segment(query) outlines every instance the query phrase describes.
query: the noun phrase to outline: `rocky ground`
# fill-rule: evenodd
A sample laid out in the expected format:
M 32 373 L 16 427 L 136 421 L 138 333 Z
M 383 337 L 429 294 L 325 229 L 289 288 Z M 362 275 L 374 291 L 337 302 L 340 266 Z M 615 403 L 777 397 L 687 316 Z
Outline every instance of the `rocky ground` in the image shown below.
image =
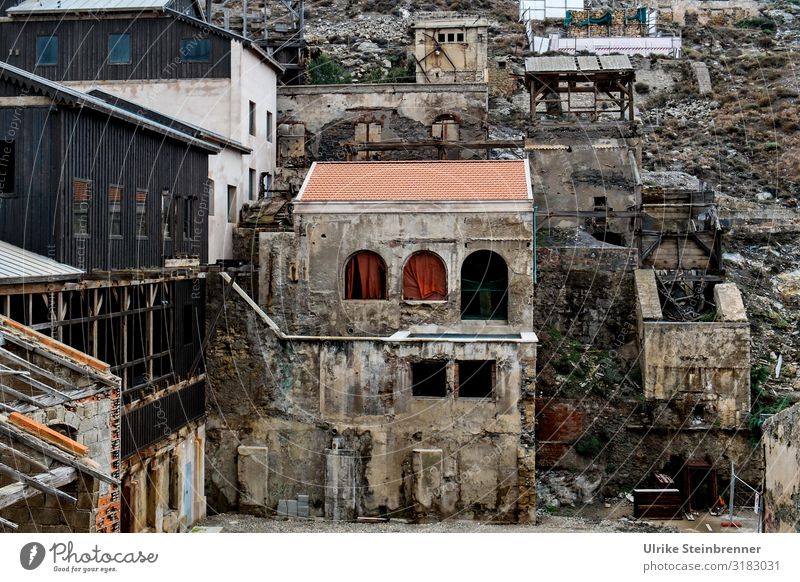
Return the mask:
M 489 524 L 470 521 L 446 521 L 430 524 L 411 524 L 398 521 L 375 523 L 333 522 L 320 519 L 271 519 L 242 514 L 227 513 L 213 516 L 201 523 L 198 527 L 223 527 L 223 532 L 232 533 L 431 533 L 552 533 L 587 532 L 669 533 L 677 531 L 674 527 L 656 523 L 636 521 L 626 517 L 611 519 L 550 515 L 543 512 L 537 525 Z

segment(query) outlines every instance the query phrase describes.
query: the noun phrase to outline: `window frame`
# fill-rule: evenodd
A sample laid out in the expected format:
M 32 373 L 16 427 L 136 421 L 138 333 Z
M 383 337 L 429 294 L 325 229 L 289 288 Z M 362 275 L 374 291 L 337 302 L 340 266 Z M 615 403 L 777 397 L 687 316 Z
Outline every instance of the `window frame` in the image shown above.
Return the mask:
M 130 33 L 124 32 L 120 33 L 108 33 L 108 53 L 107 62 L 111 65 L 128 65 L 132 63 L 132 46 Z M 113 51 L 118 47 L 122 38 L 127 39 L 127 61 L 117 60 L 112 60 Z M 117 37 L 117 42 L 112 42 L 112 37 Z
M 135 214 L 135 236 L 137 240 L 145 240 L 149 239 L 148 226 L 148 208 L 149 190 L 142 188 L 137 188 L 135 191 Z M 140 203 L 140 194 L 144 194 L 144 201 Z
M 249 135 L 253 136 L 257 136 L 257 105 L 254 101 L 249 101 L 248 110 L 248 127 Z
M 268 108 L 266 118 L 266 140 L 268 143 L 272 143 L 274 138 L 273 123 L 274 125 L 274 116 L 272 112 Z
M 450 360 L 419 360 L 410 363 L 411 387 L 411 396 L 416 399 L 442 400 L 447 398 L 451 392 L 448 374 L 450 364 Z M 443 385 L 441 394 L 423 394 L 417 393 L 420 387 L 431 381 L 431 379 L 439 375 L 443 376 Z M 426 376 L 425 383 L 416 381 L 418 372 Z M 421 368 L 429 368 L 429 370 L 423 372 Z M 431 371 L 434 368 L 438 368 L 432 374 Z
M 426 249 L 421 249 L 411 253 L 403 264 L 402 272 L 401 291 L 402 300 L 406 303 L 413 304 L 444 304 L 448 303 L 450 294 L 449 275 L 447 266 L 443 258 L 436 252 Z M 444 297 L 441 299 L 414 299 L 406 297 L 405 291 L 406 269 L 412 260 L 418 255 L 430 255 L 437 259 L 444 273 L 445 288 Z
M 59 41 L 58 36 L 53 34 L 48 36 L 42 35 L 36 36 L 35 45 L 35 51 L 36 57 L 35 66 L 57 66 L 59 63 Z M 42 57 L 51 46 L 53 44 L 54 58 L 53 62 L 42 62 Z M 40 48 L 40 41 L 46 40 L 44 45 Z
M 341 275 L 343 295 L 342 300 L 347 302 L 354 301 L 387 301 L 389 288 L 389 271 L 385 260 L 378 252 L 368 249 L 361 249 L 348 256 L 344 263 Z M 348 298 L 348 278 L 347 274 L 348 268 L 352 261 L 362 254 L 367 254 L 376 256 L 381 263 L 383 277 L 382 284 L 382 297 L 376 298 L 369 298 L 365 299 L 360 297 Z
M 91 239 L 91 217 L 93 190 L 93 181 L 88 179 L 78 178 L 73 178 L 72 182 L 71 205 L 70 209 L 72 237 L 78 239 Z M 85 216 L 85 231 L 81 232 L 76 232 L 75 226 L 76 222 L 76 202 L 75 198 L 76 192 L 76 184 L 85 184 L 86 190 L 86 201 L 85 199 L 86 208 L 85 212 L 78 213 Z
M 182 63 L 210 63 L 212 60 L 213 47 L 210 38 L 204 37 L 193 37 L 185 38 L 186 37 L 180 39 L 180 58 Z M 191 52 L 186 50 L 186 47 L 194 47 L 193 43 L 201 43 L 209 48 L 206 55 L 200 57 L 192 56 Z
M 460 321 L 508 321 L 511 298 L 510 288 L 511 284 L 508 263 L 504 257 L 492 249 L 476 249 L 463 259 L 459 273 L 460 297 L 459 311 L 460 315 Z M 480 288 L 487 280 L 486 276 L 489 263 L 478 271 L 483 273 L 483 278 L 479 281 L 481 285 L 475 290 L 465 290 L 465 284 L 464 267 L 478 253 L 488 253 L 488 258 L 495 257 L 502 262 L 504 269 L 505 291 Z M 465 309 L 474 303 L 477 297 L 480 311 L 480 293 L 489 293 L 491 302 L 496 301 L 497 305 L 487 317 L 483 312 L 476 316 L 468 313 L 465 318 Z M 464 302 L 466 294 L 470 294 L 469 301 Z M 494 296 L 502 292 L 498 299 Z
M 458 400 L 483 401 L 495 401 L 496 376 L 497 364 L 495 359 L 490 359 L 486 360 L 455 360 L 454 389 L 454 397 Z M 490 384 L 488 394 L 481 396 L 463 396 L 461 392 L 463 383 L 462 380 L 462 367 L 466 364 L 474 365 L 479 371 L 485 366 L 489 366 L 489 380 Z M 474 371 L 472 375 L 474 378 Z
M 172 241 L 174 238 L 174 205 L 174 196 L 169 188 L 163 188 L 161 192 L 161 227 L 162 239 L 165 241 Z
M 116 240 L 121 240 L 123 237 L 123 220 L 124 185 L 111 183 L 108 187 L 108 216 L 109 220 L 108 235 L 109 239 Z M 112 190 L 119 189 L 119 201 L 112 200 Z M 120 231 L 116 234 L 112 232 L 115 222 Z M 116 205 L 116 213 L 112 209 L 112 205 Z
M 237 220 L 238 192 L 238 186 L 228 184 L 227 189 L 227 222 L 230 224 L 237 224 Z M 233 197 L 230 195 L 233 191 Z

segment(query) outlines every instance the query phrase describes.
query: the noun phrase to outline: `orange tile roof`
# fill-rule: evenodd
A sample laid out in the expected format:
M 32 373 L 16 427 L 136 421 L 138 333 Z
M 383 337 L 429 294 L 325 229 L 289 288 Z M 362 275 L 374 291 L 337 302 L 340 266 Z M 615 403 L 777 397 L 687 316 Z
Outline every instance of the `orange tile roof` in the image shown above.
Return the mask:
M 299 202 L 354 202 L 459 201 L 512 201 L 529 200 L 529 195 L 526 174 L 528 170 L 526 160 L 464 160 L 453 161 L 318 162 L 313 167 L 298 198 Z

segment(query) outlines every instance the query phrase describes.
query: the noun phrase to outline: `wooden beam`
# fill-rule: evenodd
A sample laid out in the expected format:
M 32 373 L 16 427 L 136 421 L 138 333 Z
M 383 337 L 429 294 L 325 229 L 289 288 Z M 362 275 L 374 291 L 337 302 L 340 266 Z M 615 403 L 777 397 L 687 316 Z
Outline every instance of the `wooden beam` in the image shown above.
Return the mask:
M 9 422 L 22 430 L 77 456 L 82 457 L 86 456 L 89 450 L 88 447 L 20 413 L 16 412 L 10 414 L 8 418 Z
M 58 383 L 64 386 L 71 388 L 73 387 L 72 383 L 64 379 L 59 377 L 47 370 L 33 364 L 27 360 L 12 352 L 4 348 L 0 347 L 0 360 L 6 360 L 17 366 L 20 366 L 26 368 L 34 374 L 45 378 L 49 381 Z
M 16 375 L 16 379 L 44 393 L 58 397 L 64 401 L 70 400 L 70 397 L 66 394 L 31 377 L 29 373 Z M 15 371 L 2 364 L 0 364 L 0 371 Z M 36 366 L 30 366 L 34 368 Z
M 45 408 L 47 406 L 37 401 L 30 396 L 19 391 L 4 384 L 0 383 L 0 392 L 7 394 L 12 397 L 16 399 L 27 403 L 40 408 Z
M 0 432 L 27 446 L 35 451 L 40 452 L 46 456 L 67 465 L 104 482 L 114 485 L 119 485 L 120 481 L 110 476 L 91 466 L 84 461 L 80 460 L 41 440 L 16 429 L 12 426 L 6 423 L 0 422 Z
M 22 483 L 14 483 L 0 488 L 0 509 L 7 507 L 21 501 L 43 493 L 41 489 Z M 77 472 L 74 468 L 68 467 L 58 467 L 46 473 L 29 478 L 36 481 L 38 485 L 42 485 L 54 488 L 63 486 L 73 481 L 77 478 Z
M 7 528 L 15 530 L 18 529 L 18 525 L 15 523 L 0 517 L 0 525 L 1 525 Z
M 41 481 L 41 479 L 34 478 L 19 472 L 12 468 L 0 463 L 0 473 L 19 482 L 20 483 L 41 491 L 43 493 L 63 499 L 71 503 L 77 503 L 77 499 L 71 495 Z M 48 473 L 36 477 L 45 477 Z M 73 469 L 73 474 L 75 473 Z
M 51 469 L 47 465 L 42 462 L 23 452 L 0 442 L 0 449 L 8 452 L 12 455 L 18 457 L 24 461 L 36 467 L 40 470 L 44 471 L 48 471 Z

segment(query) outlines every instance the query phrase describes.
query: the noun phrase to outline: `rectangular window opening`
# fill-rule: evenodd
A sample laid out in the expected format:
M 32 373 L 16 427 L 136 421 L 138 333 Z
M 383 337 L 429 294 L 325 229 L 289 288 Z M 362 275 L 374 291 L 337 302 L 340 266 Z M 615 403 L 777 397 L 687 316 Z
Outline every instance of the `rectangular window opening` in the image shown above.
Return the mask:
M 412 395 L 419 397 L 437 397 L 442 398 L 447 396 L 447 362 L 435 361 L 423 361 L 421 362 L 412 363 Z
M 463 43 L 465 39 L 465 37 L 464 33 L 457 33 L 457 42 Z
M 249 105 L 249 134 L 255 136 L 256 134 L 256 104 L 250 100 Z
M 455 33 L 448 33 L 447 38 L 448 42 L 455 42 Z
M 74 179 L 73 184 L 72 211 L 72 224 L 73 236 L 78 237 L 89 237 L 89 215 L 92 192 L 92 181 L 80 179 Z
M 192 198 L 187 196 L 183 200 L 183 240 L 187 241 L 191 241 L 193 237 L 192 227 L 193 223 L 193 202 Z
M 267 141 L 271 143 L 273 140 L 273 115 L 271 111 L 267 111 L 267 115 L 266 136 Z
M 148 190 L 137 189 L 135 194 L 136 210 L 136 234 L 137 238 L 148 238 L 147 217 L 147 206 Z
M 126 33 L 120 33 L 118 34 L 109 34 L 108 41 L 108 62 L 111 64 L 131 64 L 131 43 L 130 34 Z
M 185 38 L 181 40 L 180 49 L 181 58 L 183 62 L 211 62 L 211 43 L 209 38 Z
M 122 237 L 122 211 L 123 187 L 119 185 L 109 185 L 109 237 Z
M 207 186 L 208 214 L 212 217 L 215 213 L 215 182 L 211 179 L 207 179 Z
M 236 186 L 228 185 L 227 204 L 227 217 L 229 223 L 236 223 L 237 205 L 237 190 Z
M 15 141 L 11 140 L 7 141 L 0 141 L 0 198 L 11 198 L 15 196 L 15 173 L 16 166 Z
M 457 398 L 470 398 L 487 399 L 492 397 L 494 380 L 494 372 L 495 364 L 494 360 L 477 360 L 469 361 L 457 361 L 457 367 L 458 373 Z
M 172 216 L 173 212 L 172 203 L 172 198 L 170 190 L 166 188 L 162 190 L 162 205 L 161 216 L 163 237 L 166 241 L 172 238 Z
M 437 38 L 439 43 L 440 42 L 445 42 L 446 40 L 446 34 L 444 33 L 438 33 Z
M 251 201 L 258 199 L 256 176 L 256 171 L 253 169 L 249 169 L 248 176 L 248 186 L 249 198 Z
M 36 39 L 36 65 L 56 65 L 58 62 L 58 36 L 38 36 Z
M 264 172 L 261 175 L 261 182 L 260 186 L 264 198 L 270 197 L 271 186 L 272 182 L 272 177 L 270 173 Z

